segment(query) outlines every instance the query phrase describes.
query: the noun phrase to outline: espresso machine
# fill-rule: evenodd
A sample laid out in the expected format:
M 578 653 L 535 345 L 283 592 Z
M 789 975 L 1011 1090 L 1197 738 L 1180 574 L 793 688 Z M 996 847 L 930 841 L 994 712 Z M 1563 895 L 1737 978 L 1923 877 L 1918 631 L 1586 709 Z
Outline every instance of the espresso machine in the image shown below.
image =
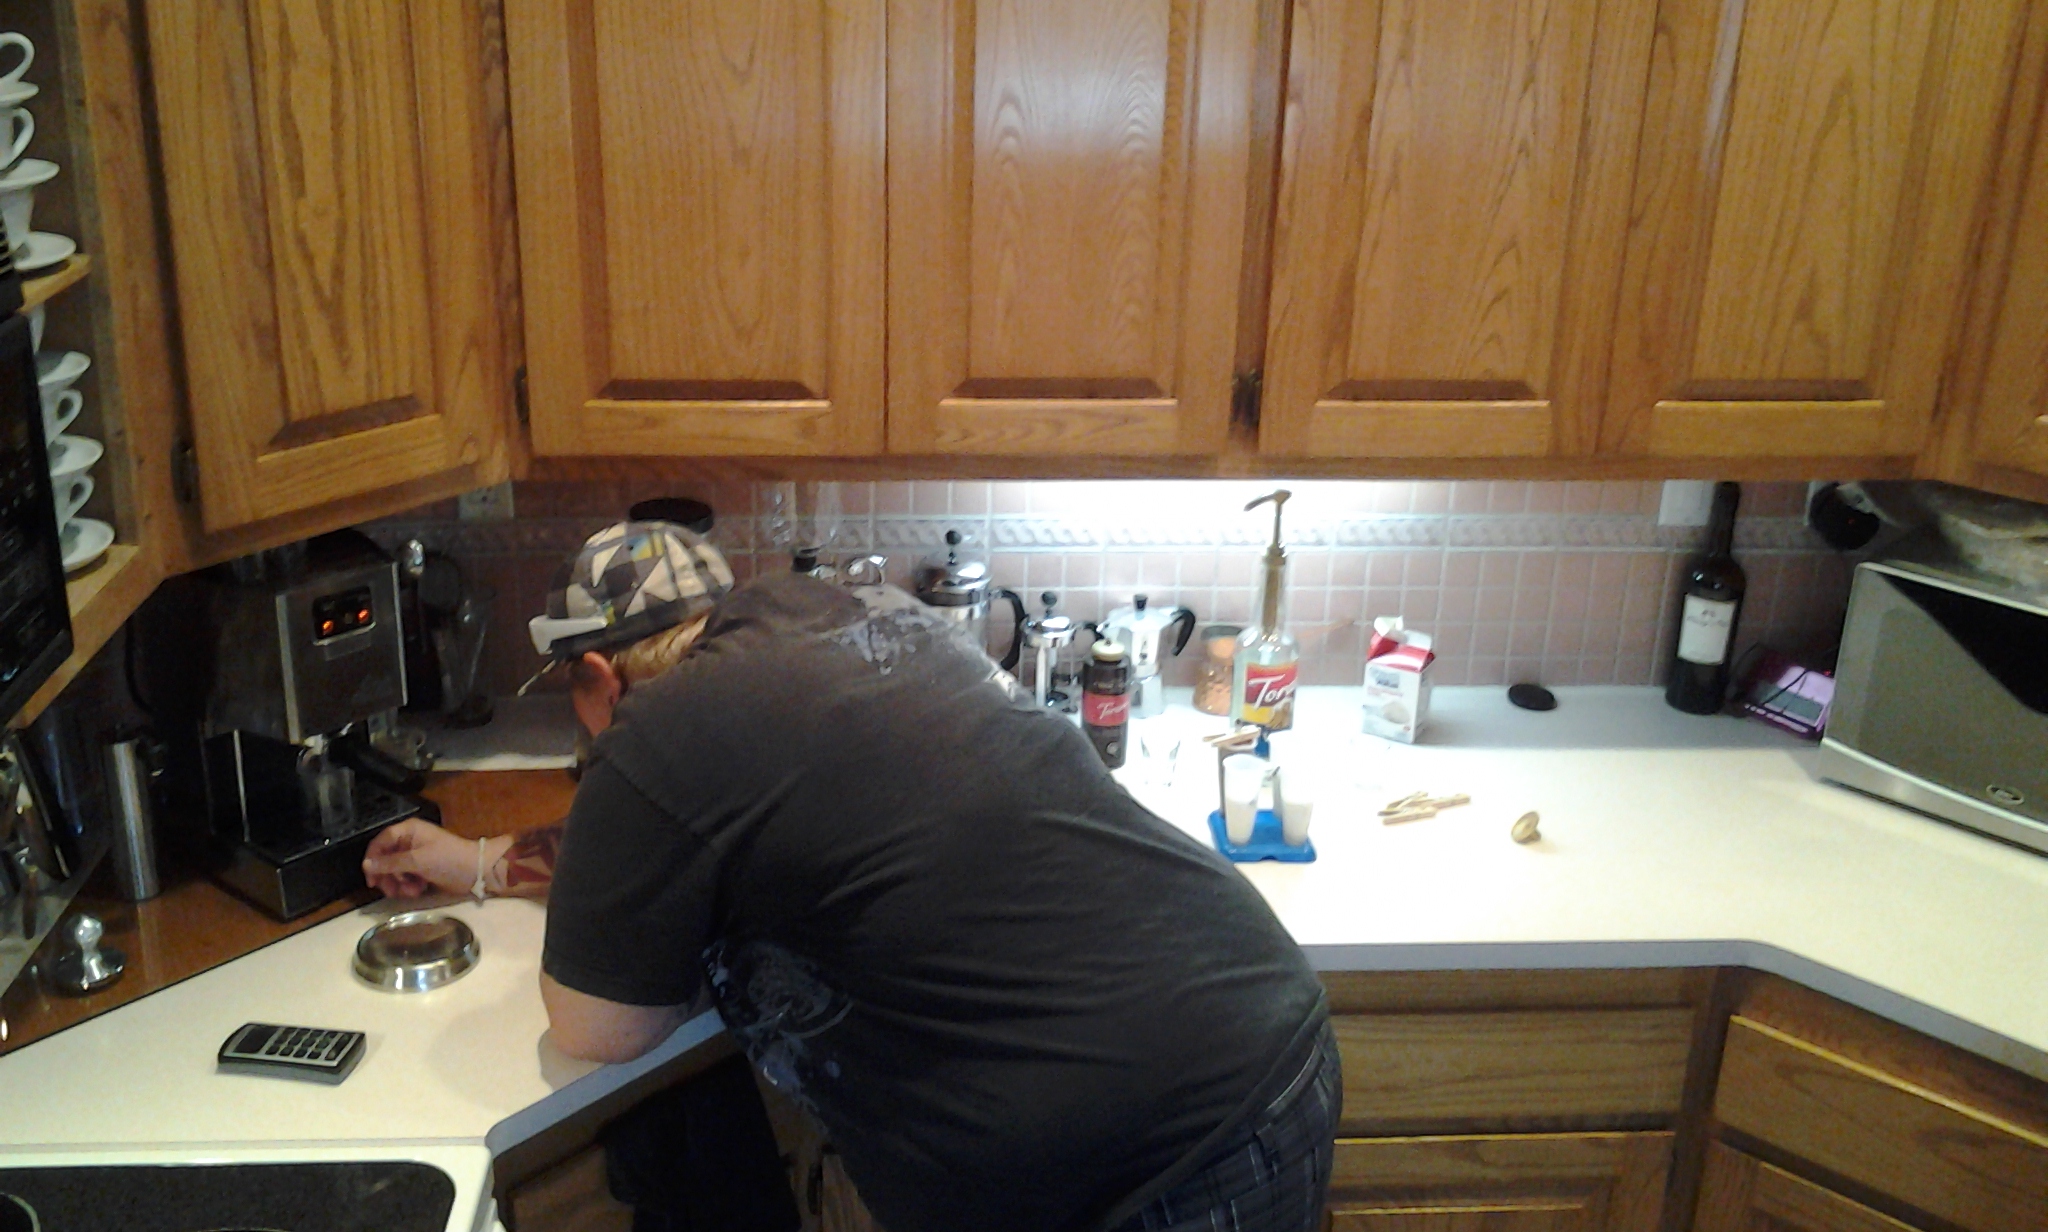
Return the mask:
M 414 796 L 424 778 L 369 745 L 369 720 L 394 711 L 406 701 L 405 666 L 395 563 L 365 536 L 344 531 L 237 560 L 205 575 L 200 591 L 214 636 L 199 737 L 207 817 L 227 859 L 216 875 L 229 888 L 287 920 L 362 887 L 361 859 L 373 835 L 394 822 L 421 814 L 438 821 L 438 810 Z

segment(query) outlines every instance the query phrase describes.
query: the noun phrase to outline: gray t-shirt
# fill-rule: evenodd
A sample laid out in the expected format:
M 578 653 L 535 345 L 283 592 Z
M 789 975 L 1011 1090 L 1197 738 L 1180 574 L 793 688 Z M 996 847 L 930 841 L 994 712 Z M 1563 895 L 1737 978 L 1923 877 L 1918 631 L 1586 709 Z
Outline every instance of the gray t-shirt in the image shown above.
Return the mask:
M 965 1228 L 1025 1232 L 1093 1227 L 1228 1140 L 1293 1074 L 1327 1011 L 1307 962 L 1257 892 L 1221 857 L 1145 810 L 1109 776 L 1080 730 L 1036 706 L 948 623 L 918 611 L 871 611 L 837 587 L 782 573 L 734 591 L 684 663 L 624 698 L 577 793 L 552 890 L 543 968 L 567 988 L 639 1006 L 688 1003 L 708 979 L 724 1018 L 769 1079 L 820 1117 L 878 1222 L 896 1232 Z

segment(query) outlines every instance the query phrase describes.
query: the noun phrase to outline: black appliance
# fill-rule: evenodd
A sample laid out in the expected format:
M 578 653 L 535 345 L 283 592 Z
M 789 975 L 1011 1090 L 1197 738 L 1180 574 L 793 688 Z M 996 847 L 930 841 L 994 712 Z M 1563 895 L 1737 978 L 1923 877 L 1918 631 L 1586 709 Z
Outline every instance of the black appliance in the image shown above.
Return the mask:
M 442 1232 L 454 1207 L 455 1185 L 445 1173 L 428 1164 L 400 1161 L 312 1163 L 60 1166 L 0 1168 L 0 1230 L 118 1228 L 134 1232 L 195 1232 L 200 1229 L 286 1228 L 301 1232 Z
M 73 650 L 58 528 L 53 505 L 29 322 L 16 312 L 0 317 L 0 722 L 11 719 Z

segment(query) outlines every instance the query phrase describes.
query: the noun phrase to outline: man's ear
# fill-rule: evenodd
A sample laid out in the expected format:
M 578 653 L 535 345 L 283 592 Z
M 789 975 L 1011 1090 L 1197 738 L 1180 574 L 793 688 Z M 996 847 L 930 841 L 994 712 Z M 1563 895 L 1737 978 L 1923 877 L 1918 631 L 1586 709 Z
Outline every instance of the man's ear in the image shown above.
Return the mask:
M 594 694 L 608 706 L 615 705 L 624 693 L 624 684 L 608 656 L 595 651 L 586 651 L 579 664 L 586 672 Z
M 608 658 L 595 652 L 587 652 L 576 662 L 572 677 L 571 699 L 581 727 L 592 738 L 610 727 L 614 708 L 624 693 L 624 683 Z

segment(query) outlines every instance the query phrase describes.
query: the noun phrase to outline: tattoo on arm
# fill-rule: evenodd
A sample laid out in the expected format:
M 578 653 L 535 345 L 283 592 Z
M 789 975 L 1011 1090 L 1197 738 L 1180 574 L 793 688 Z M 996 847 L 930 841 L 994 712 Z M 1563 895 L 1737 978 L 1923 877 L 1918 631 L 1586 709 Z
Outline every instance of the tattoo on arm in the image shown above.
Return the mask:
M 552 880 L 564 828 L 559 824 L 530 831 L 517 837 L 498 862 L 498 880 L 504 888 L 503 893 L 515 896 L 539 896 L 545 894 Z

